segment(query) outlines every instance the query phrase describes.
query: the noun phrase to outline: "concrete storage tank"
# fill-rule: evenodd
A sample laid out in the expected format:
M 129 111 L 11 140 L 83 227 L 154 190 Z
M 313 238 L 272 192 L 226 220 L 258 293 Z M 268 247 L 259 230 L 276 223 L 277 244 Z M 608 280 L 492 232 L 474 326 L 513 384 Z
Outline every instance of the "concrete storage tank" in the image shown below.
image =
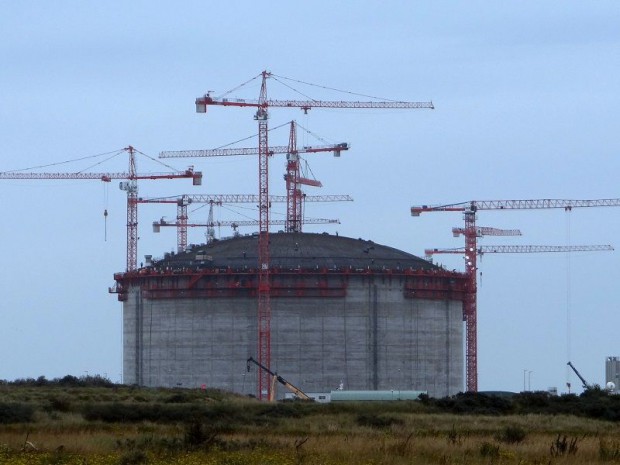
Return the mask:
M 349 390 L 422 390 L 433 396 L 451 395 L 464 390 L 462 302 L 466 283 L 463 274 L 445 270 L 411 254 L 365 240 L 326 234 L 292 233 L 270 234 L 271 306 L 271 369 L 307 392 L 329 392 L 341 386 Z M 215 241 L 211 244 L 194 246 L 184 253 L 168 253 L 162 260 L 151 261 L 136 271 L 115 274 L 116 289 L 123 304 L 123 370 L 125 383 L 152 386 L 214 387 L 244 394 L 256 393 L 257 371 L 246 372 L 246 360 L 257 352 L 257 235 L 249 235 Z

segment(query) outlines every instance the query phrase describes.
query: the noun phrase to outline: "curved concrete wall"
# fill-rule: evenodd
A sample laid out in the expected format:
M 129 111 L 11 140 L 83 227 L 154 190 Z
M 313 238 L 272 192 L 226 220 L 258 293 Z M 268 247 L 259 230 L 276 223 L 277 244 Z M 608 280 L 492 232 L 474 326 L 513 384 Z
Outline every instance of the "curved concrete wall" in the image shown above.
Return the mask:
M 321 298 L 311 297 L 295 297 L 272 298 L 271 343 L 271 369 L 306 392 L 329 392 L 343 384 L 346 390 L 423 390 L 434 396 L 452 395 L 464 389 L 462 305 L 460 301 L 405 299 L 402 285 L 361 279 L 349 280 L 346 297 Z M 144 299 L 137 288 L 130 288 L 124 305 L 124 383 L 151 386 L 215 387 L 243 394 L 256 394 L 257 367 L 253 364 L 250 372 L 245 371 L 247 357 L 257 357 L 256 298 Z M 284 398 L 285 387 L 278 386 L 278 398 Z

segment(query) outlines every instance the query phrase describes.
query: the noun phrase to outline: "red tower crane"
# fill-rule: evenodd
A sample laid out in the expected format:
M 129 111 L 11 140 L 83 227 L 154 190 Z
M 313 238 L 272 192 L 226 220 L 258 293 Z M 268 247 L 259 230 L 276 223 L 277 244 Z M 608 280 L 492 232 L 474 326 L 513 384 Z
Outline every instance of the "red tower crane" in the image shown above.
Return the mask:
M 286 172 L 284 178 L 286 182 L 287 200 L 287 211 L 285 229 L 286 232 L 301 232 L 303 224 L 303 193 L 300 188 L 301 185 L 319 187 L 323 186 L 320 182 L 306 177 L 302 175 L 300 163 L 300 153 L 314 153 L 327 151 L 320 147 L 305 147 L 302 149 L 298 149 L 297 144 L 297 123 L 291 120 L 290 127 L 289 142 L 287 154 L 287 159 Z M 349 146 L 345 143 L 334 145 L 331 151 L 338 158 L 343 150 L 348 150 Z
M 0 179 L 34 179 L 38 180 L 45 179 L 65 180 L 70 179 L 97 179 L 107 183 L 114 179 L 127 180 L 120 183 L 120 189 L 127 191 L 127 238 L 126 271 L 133 271 L 137 270 L 137 250 L 138 236 L 137 232 L 138 220 L 138 189 L 137 180 L 146 180 L 191 178 L 194 185 L 201 185 L 202 172 L 194 172 L 192 166 L 183 172 L 171 173 L 138 174 L 136 170 L 135 149 L 131 145 L 121 150 L 129 154 L 129 172 L 105 173 L 84 172 L 66 173 L 38 173 L 16 172 L 0 172 Z
M 187 236 L 188 206 L 193 203 L 207 203 L 211 205 L 217 205 L 243 203 L 258 204 L 258 196 L 250 194 L 204 194 L 188 195 L 186 194 L 178 197 L 139 198 L 137 203 L 173 204 L 177 204 L 177 213 L 176 222 L 167 224 L 168 225 L 177 225 L 177 251 L 182 253 L 187 247 L 188 241 Z M 329 202 L 354 201 L 349 195 L 338 195 L 310 196 L 302 195 L 303 202 Z M 270 203 L 283 203 L 288 201 L 288 196 L 269 195 L 269 199 Z M 311 221 L 305 221 L 301 221 L 308 224 L 332 224 L 339 222 L 336 220 L 326 220 L 326 222 L 318 223 Z M 237 221 L 237 226 L 246 226 L 246 224 L 241 224 Z M 217 223 L 210 220 L 206 223 Z M 286 223 L 276 223 L 272 222 L 273 225 Z M 254 224 L 249 222 L 248 226 Z M 210 227 L 205 224 L 202 226 Z
M 259 271 L 258 288 L 258 349 L 257 354 L 258 362 L 268 369 L 260 370 L 257 389 L 259 399 L 268 399 L 270 392 L 270 377 L 269 373 L 271 356 L 271 333 L 270 329 L 271 315 L 270 290 L 269 227 L 268 157 L 269 153 L 268 142 L 268 111 L 269 107 L 290 108 L 300 108 L 306 113 L 313 108 L 372 108 L 409 109 L 434 108 L 432 102 L 409 102 L 383 101 L 357 102 L 353 101 L 289 100 L 271 100 L 267 98 L 267 79 L 275 76 L 264 70 L 258 77 L 262 78 L 260 91 L 258 100 L 251 100 L 220 98 L 214 98 L 209 93 L 196 99 L 196 113 L 206 113 L 208 106 L 213 105 L 257 108 L 254 118 L 258 123 L 259 210 L 258 266 Z
M 466 324 L 466 390 L 472 392 L 478 392 L 477 347 L 477 280 L 476 276 L 477 264 L 477 243 L 476 212 L 482 210 L 512 210 L 535 209 L 562 209 L 569 211 L 574 208 L 597 207 L 615 207 L 620 206 L 620 199 L 571 200 L 567 199 L 532 199 L 528 200 L 499 200 L 473 201 L 443 205 L 433 205 L 411 206 L 411 216 L 418 216 L 425 212 L 463 212 L 465 227 L 459 230 L 465 237 L 465 249 L 468 253 L 466 263 L 465 271 L 468 281 L 468 286 L 463 306 L 463 311 Z
M 286 172 L 284 176 L 287 194 L 287 220 L 285 226 L 285 232 L 301 232 L 302 223 L 303 193 L 299 188 L 300 184 L 316 187 L 322 187 L 322 182 L 302 176 L 299 155 L 303 153 L 309 153 L 332 152 L 335 157 L 339 157 L 341 152 L 349 149 L 349 145 L 345 143 L 334 144 L 328 145 L 297 147 L 297 124 L 294 120 L 290 122 L 289 142 L 288 146 L 269 146 L 269 155 L 280 154 L 287 154 Z M 248 155 L 256 155 L 260 152 L 257 147 L 251 148 L 227 148 L 200 150 L 160 151 L 160 158 L 182 158 Z

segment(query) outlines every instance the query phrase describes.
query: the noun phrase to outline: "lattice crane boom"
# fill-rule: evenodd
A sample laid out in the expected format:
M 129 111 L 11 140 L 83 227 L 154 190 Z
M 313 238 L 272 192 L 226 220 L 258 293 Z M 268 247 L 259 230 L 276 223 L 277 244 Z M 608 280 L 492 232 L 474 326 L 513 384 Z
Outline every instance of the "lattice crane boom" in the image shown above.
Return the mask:
M 190 203 L 214 203 L 218 204 L 237 203 L 253 203 L 258 204 L 259 198 L 256 194 L 196 194 L 192 195 L 189 194 L 182 196 L 187 198 Z M 350 195 L 304 195 L 304 202 L 331 202 L 354 201 Z M 169 196 L 166 197 L 139 198 L 139 203 L 168 203 L 177 204 L 179 196 Z M 275 195 L 269 195 L 269 202 L 274 203 L 286 203 L 287 196 Z
M 247 148 L 230 148 L 195 150 L 163 151 L 159 154 L 159 158 L 193 158 L 210 157 L 258 155 L 258 148 L 253 147 Z M 349 149 L 349 144 L 345 143 L 338 144 L 314 146 L 307 146 L 297 150 L 296 152 L 301 154 L 306 153 L 333 152 L 336 156 L 340 156 L 340 153 Z M 270 146 L 268 149 L 269 155 L 282 154 L 289 154 L 289 146 Z
M 616 207 L 620 206 L 620 198 L 612 198 L 608 199 L 589 199 L 585 200 L 567 199 L 536 199 L 514 200 L 480 200 L 442 205 L 431 205 L 411 206 L 411 216 L 418 216 L 422 213 L 427 212 L 458 212 L 488 210 L 512 210 L 535 209 L 561 209 L 570 210 L 574 208 L 599 207 Z
M 265 108 L 269 107 L 290 108 L 299 108 L 306 112 L 313 108 L 348 109 L 434 109 L 433 101 L 425 102 L 383 101 L 333 101 L 311 100 L 264 100 L 232 99 L 212 97 L 209 93 L 201 97 L 197 98 L 195 102 L 197 113 L 206 113 L 209 105 Z
M 521 231 L 517 229 L 513 229 L 509 230 L 490 227 L 486 227 L 476 226 L 476 237 L 493 236 L 520 236 L 522 235 Z M 458 237 L 463 234 L 464 235 L 466 231 L 464 228 L 456 228 L 452 228 L 453 236 Z
M 0 179 L 7 180 L 99 180 L 103 182 L 110 182 L 113 180 L 131 180 L 129 179 L 142 180 L 173 179 L 180 178 L 191 178 L 196 180 L 194 185 L 201 185 L 199 180 L 203 175 L 199 172 L 194 172 L 193 168 L 189 168 L 183 172 L 177 173 L 169 173 L 137 174 L 133 175 L 128 172 L 107 173 L 89 172 L 85 172 L 65 173 L 61 172 L 53 173 L 37 173 L 15 172 L 10 171 L 6 172 L 0 172 Z
M 490 253 L 513 253 L 517 254 L 524 253 L 554 253 L 583 252 L 612 251 L 615 249 L 610 245 L 572 245 L 568 246 L 548 245 L 484 245 L 478 247 L 477 251 L 478 255 Z M 428 259 L 437 254 L 457 254 L 464 255 L 468 251 L 463 247 L 457 248 L 439 248 L 425 249 L 425 257 Z
M 258 220 L 215 220 L 202 223 L 186 223 L 185 227 L 214 227 L 229 226 L 233 227 L 250 226 L 256 226 L 259 224 Z M 336 219 L 316 218 L 306 218 L 302 221 L 307 224 L 340 224 L 340 220 Z M 153 222 L 154 232 L 159 232 L 158 227 L 177 227 L 179 222 L 168 222 L 163 218 L 158 221 Z M 285 225 L 286 221 L 285 219 L 275 220 L 271 219 L 269 223 L 272 225 Z

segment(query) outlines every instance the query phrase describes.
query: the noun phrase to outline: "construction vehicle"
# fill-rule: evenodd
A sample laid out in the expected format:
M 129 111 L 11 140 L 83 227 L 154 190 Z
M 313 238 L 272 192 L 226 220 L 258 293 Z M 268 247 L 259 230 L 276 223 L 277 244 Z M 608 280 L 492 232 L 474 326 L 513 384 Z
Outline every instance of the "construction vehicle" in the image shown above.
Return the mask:
M 247 359 L 247 371 L 249 372 L 251 367 L 251 363 L 255 364 L 261 369 L 268 373 L 272 378 L 272 383 L 275 385 L 276 381 L 282 384 L 288 389 L 299 399 L 312 401 L 313 399 L 301 390 L 277 374 L 273 372 L 262 364 L 256 360 L 252 357 Z M 271 401 L 275 401 L 275 387 L 272 385 L 270 400 Z
M 578 371 L 573 364 L 569 361 L 567 364 L 575 373 L 582 383 L 584 389 L 591 389 L 592 387 L 583 377 Z

